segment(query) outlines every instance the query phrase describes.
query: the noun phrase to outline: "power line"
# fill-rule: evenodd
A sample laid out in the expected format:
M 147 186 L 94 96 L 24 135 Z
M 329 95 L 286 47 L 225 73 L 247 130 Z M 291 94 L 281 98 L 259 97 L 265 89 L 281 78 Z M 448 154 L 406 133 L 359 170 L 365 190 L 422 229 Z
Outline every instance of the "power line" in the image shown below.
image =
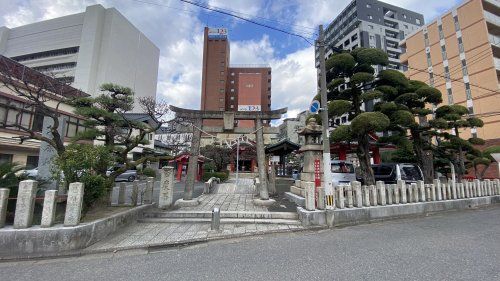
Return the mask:
M 261 26 L 277 31 L 290 35 L 298 37 L 303 39 L 312 46 L 314 46 L 314 44 L 307 38 L 302 35 L 284 30 L 279 28 L 274 27 L 266 24 L 260 23 L 251 19 L 236 15 L 232 13 L 213 8 L 209 6 L 194 2 L 193 2 L 186 0 L 179 0 L 181 1 L 201 8 L 212 11 L 230 16 L 245 21 Z

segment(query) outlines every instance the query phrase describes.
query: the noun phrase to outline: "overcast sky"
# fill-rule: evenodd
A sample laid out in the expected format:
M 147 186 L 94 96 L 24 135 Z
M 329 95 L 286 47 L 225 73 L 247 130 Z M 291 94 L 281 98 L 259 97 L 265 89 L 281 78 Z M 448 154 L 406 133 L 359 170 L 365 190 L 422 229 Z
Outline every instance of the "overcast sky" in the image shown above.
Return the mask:
M 231 64 L 248 64 L 263 63 L 270 64 L 273 72 L 272 83 L 272 108 L 289 107 L 288 117 L 292 117 L 306 108 L 315 92 L 316 71 L 314 67 L 314 49 L 305 40 L 192 6 L 177 0 L 0 0 L 0 26 L 13 27 L 84 11 L 86 6 L 99 3 L 106 7 L 115 7 L 160 48 L 161 52 L 157 93 L 157 97 L 177 106 L 198 109 L 200 104 L 203 27 L 207 25 L 214 27 L 228 27 L 231 44 Z M 352 0 L 194 0 L 203 1 L 213 6 L 238 12 L 243 16 L 303 35 L 304 37 L 313 38 L 319 24 L 327 24 Z M 385 2 L 400 6 L 424 14 L 427 23 L 438 15 L 456 5 L 461 0 L 386 0 Z

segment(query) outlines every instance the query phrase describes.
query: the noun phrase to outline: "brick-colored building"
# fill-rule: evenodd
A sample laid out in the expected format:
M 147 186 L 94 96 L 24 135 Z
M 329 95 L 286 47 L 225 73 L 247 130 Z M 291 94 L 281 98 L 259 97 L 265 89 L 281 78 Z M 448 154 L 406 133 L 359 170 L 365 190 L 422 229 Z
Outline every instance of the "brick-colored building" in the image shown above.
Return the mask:
M 500 29 L 500 2 L 495 0 L 468 0 L 444 14 L 431 23 L 423 27 L 406 38 L 400 45 L 407 51 L 400 56 L 407 75 L 410 79 L 423 81 L 443 92 L 443 104 L 457 104 L 465 106 L 469 109 L 470 115 L 480 117 L 485 123 L 483 128 L 464 129 L 460 136 L 466 138 L 476 136 L 487 140 L 489 144 L 500 144 Z
M 227 35 L 227 29 L 221 28 L 211 28 L 205 27 L 204 34 L 203 66 L 202 75 L 201 110 L 228 111 L 269 111 L 271 107 L 271 68 L 263 65 L 230 65 L 230 50 L 229 41 Z M 222 126 L 222 120 L 205 120 L 203 125 L 210 126 Z M 241 120 L 237 126 L 242 127 L 253 127 L 254 125 L 252 121 Z

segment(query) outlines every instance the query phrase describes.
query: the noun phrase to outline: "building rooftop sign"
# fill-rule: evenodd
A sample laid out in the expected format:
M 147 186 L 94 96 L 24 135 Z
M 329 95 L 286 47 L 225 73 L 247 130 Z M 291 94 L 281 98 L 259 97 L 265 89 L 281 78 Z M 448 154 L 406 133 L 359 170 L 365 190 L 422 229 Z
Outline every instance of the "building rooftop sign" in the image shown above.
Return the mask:
M 208 31 L 208 37 L 211 38 L 218 38 L 222 39 L 223 38 L 227 38 L 227 34 L 228 34 L 227 28 L 209 28 Z

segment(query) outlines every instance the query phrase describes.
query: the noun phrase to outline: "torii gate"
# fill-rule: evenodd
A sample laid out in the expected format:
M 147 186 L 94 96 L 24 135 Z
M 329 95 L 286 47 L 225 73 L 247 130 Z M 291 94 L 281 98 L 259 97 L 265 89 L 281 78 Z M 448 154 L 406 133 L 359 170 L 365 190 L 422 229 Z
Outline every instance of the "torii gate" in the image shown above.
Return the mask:
M 267 127 L 263 127 L 263 120 L 272 120 L 279 119 L 287 112 L 287 108 L 263 112 L 264 111 L 209 111 L 186 109 L 170 106 L 170 110 L 176 113 L 176 118 L 193 120 L 192 128 L 186 128 L 186 126 L 180 126 L 177 131 L 180 132 L 192 132 L 193 134 L 186 181 L 183 198 L 184 201 L 192 201 L 197 162 L 200 149 L 200 143 L 202 131 L 209 133 L 224 133 L 247 134 L 256 133 L 256 141 L 257 159 L 259 178 L 261 186 L 259 193 L 261 200 L 269 200 L 268 185 L 266 174 L 266 170 L 267 166 L 265 162 L 264 139 L 263 135 L 277 133 L 277 128 Z M 234 120 L 255 120 L 255 128 L 242 128 L 234 126 Z M 224 126 L 218 127 L 203 126 L 203 119 L 219 120 L 223 120 Z

